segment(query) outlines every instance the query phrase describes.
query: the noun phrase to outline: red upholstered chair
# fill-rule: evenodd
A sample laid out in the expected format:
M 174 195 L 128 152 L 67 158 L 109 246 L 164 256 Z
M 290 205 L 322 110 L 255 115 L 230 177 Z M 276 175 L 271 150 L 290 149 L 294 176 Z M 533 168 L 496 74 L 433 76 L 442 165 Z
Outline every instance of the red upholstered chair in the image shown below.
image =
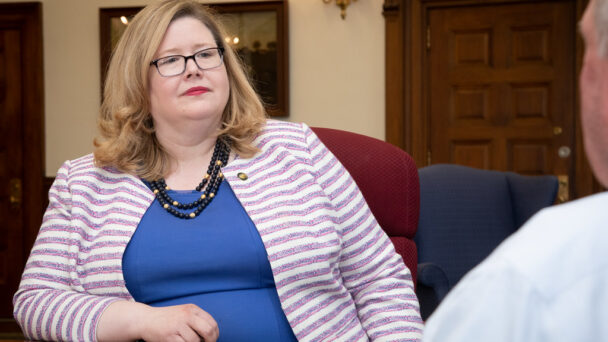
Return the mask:
M 404 151 L 386 142 L 366 136 L 350 132 L 334 129 L 313 127 L 312 129 L 320 139 L 347 169 L 357 184 L 379 224 L 390 237 L 398 253 L 402 255 L 405 263 L 411 271 L 414 284 L 416 284 L 417 260 L 417 249 L 413 239 L 417 230 L 419 214 L 419 182 L 417 168 L 411 157 Z

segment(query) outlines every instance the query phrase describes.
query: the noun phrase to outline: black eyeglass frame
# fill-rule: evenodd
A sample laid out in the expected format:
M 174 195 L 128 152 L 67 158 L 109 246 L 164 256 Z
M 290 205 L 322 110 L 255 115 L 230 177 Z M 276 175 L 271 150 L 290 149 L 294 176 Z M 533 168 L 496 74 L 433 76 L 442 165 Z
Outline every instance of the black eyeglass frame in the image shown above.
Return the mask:
M 154 65 L 156 68 L 160 76 L 165 77 L 172 77 L 180 75 L 184 73 L 186 69 L 187 63 L 189 59 L 192 59 L 199 70 L 208 70 L 216 68 L 222 65 L 223 61 L 224 51 L 224 46 L 218 46 L 216 47 L 206 48 L 198 51 L 193 54 L 188 56 L 178 55 L 171 55 L 158 58 L 150 62 L 150 66 Z M 184 69 L 179 73 L 174 75 L 166 76 L 161 73 L 158 66 L 158 62 L 161 60 L 170 57 L 182 57 L 184 60 Z M 197 62 L 195 56 L 204 51 L 212 50 L 214 49 L 219 51 L 220 57 L 220 62 L 217 66 L 210 68 L 202 68 Z

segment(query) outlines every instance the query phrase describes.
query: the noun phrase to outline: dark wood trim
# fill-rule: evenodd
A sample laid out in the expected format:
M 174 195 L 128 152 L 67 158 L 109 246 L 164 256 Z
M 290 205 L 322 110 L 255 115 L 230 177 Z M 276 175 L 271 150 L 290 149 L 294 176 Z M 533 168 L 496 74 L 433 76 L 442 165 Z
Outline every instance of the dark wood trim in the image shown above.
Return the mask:
M 17 27 L 23 30 L 24 54 L 28 59 L 28 63 L 23 65 L 22 71 L 23 79 L 23 88 L 27 98 L 22 105 L 25 114 L 23 125 L 24 129 L 22 142 L 24 171 L 23 194 L 39 194 L 42 190 L 42 180 L 44 173 L 44 90 L 42 16 L 42 4 L 38 2 L 0 4 L 0 22 L 3 27 Z M 24 214 L 24 250 L 29 252 L 39 229 L 42 217 L 40 213 L 42 212 L 40 198 L 36 196 L 25 196 L 23 198 L 23 208 L 27 208 L 28 214 Z
M 386 115 L 385 128 L 387 141 L 403 149 L 408 150 L 409 145 L 406 138 L 409 134 L 404 130 L 409 126 L 404 123 L 410 119 L 406 117 L 409 112 L 405 110 L 404 104 L 409 102 L 409 93 L 403 91 L 403 85 L 408 79 L 404 72 L 405 63 L 403 63 L 406 48 L 409 44 L 405 43 L 405 36 L 402 28 L 403 22 L 403 14 L 402 5 L 397 1 L 386 0 L 383 6 L 383 14 L 385 18 L 385 44 L 386 48 L 385 57 L 385 62 L 386 70 L 385 85 L 386 89 L 385 93 Z
M 107 68 L 112 52 L 111 39 L 110 35 L 111 31 L 111 18 L 116 17 L 134 15 L 142 9 L 142 7 L 125 7 L 123 8 L 103 8 L 99 9 L 99 22 L 100 32 L 99 30 L 100 56 L 101 94 L 103 94 L 103 89 L 107 72 Z
M 40 198 L 36 195 L 42 192 L 42 182 L 45 164 L 44 151 L 44 73 L 42 19 L 42 4 L 38 2 L 26 2 L 24 3 L 8 3 L 0 4 L 0 26 L 7 28 L 18 28 L 22 33 L 23 56 L 27 56 L 27 63 L 23 64 L 21 70 L 24 99 L 22 103 L 23 113 L 23 128 L 22 141 L 17 142 L 22 147 L 23 159 L 23 199 L 22 203 L 23 235 L 23 260 L 11 260 L 25 265 L 25 259 L 29 254 L 41 225 L 43 208 Z M 21 338 L 20 328 L 12 318 L 3 318 L 0 322 L 0 336 Z
M 18 323 L 14 319 L 0 319 L 0 340 L 9 340 L 4 342 L 17 341 L 25 341 L 25 338 Z
M 422 70 L 421 65 L 423 61 L 421 48 L 423 40 L 421 29 L 423 19 L 419 1 L 405 0 L 385 0 L 383 7 L 385 19 L 386 41 L 385 71 L 386 97 L 386 141 L 403 149 L 409 153 L 419 167 L 426 165 L 426 153 L 420 153 L 421 149 L 416 147 L 427 145 L 425 132 L 426 128 L 422 121 L 421 113 L 422 95 L 421 87 L 422 81 Z
M 428 164 L 426 152 L 429 146 L 429 118 L 425 116 L 428 110 L 425 106 L 429 103 L 425 97 L 428 92 L 424 91 L 426 50 L 423 46 L 426 39 L 427 14 L 429 9 L 456 5 L 461 6 L 480 4 L 522 3 L 527 1 L 521 0 L 385 0 L 383 6 L 384 10 L 386 37 L 386 140 L 410 153 L 418 166 L 422 167 Z M 576 37 L 576 79 L 575 142 L 573 148 L 574 168 L 570 198 L 577 198 L 604 190 L 594 178 L 585 156 L 580 123 L 580 103 L 578 89 L 578 74 L 581 68 L 584 48 L 580 35 Z M 588 0 L 555 0 L 559 1 L 573 1 L 576 6 L 576 23 L 581 19 Z M 572 32 L 577 32 L 575 26 Z

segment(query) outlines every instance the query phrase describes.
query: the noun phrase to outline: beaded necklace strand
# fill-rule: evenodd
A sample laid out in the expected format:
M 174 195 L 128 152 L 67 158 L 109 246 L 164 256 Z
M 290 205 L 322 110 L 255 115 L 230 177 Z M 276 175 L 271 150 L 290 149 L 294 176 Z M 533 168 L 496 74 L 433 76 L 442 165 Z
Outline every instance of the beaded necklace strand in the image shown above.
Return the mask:
M 166 191 L 171 189 L 166 185 L 164 177 L 150 182 L 151 187 L 156 198 L 162 207 L 172 215 L 182 219 L 192 219 L 198 216 L 214 198 L 224 178 L 221 168 L 227 163 L 230 152 L 230 146 L 218 138 L 216 142 L 211 160 L 207 172 L 200 183 L 196 188 L 196 191 L 202 192 L 201 196 L 193 202 L 184 204 L 172 199 Z

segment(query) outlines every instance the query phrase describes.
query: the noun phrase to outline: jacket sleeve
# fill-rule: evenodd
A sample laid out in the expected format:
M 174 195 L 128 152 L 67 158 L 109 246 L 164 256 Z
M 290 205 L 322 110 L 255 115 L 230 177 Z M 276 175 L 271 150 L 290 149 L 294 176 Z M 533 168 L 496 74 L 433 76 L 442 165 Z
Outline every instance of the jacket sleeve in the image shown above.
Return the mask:
M 395 250 L 389 238 L 378 224 L 352 177 L 335 157 L 320 141 L 311 129 L 304 126 L 310 153 L 317 180 L 330 199 L 336 213 L 335 222 L 342 239 L 342 247 L 339 265 L 342 280 L 355 302 L 359 319 L 369 338 L 373 341 L 412 341 L 421 339 L 423 325 L 419 311 L 419 305 L 414 290 L 411 273 Z
M 91 295 L 81 291 L 76 266 L 76 262 L 80 239 L 84 238 L 71 224 L 71 195 L 68 183 L 71 163 L 66 162 L 59 170 L 56 178 L 49 192 L 49 205 L 43 218 L 43 222 L 25 267 L 19 287 L 13 299 L 13 314 L 28 339 L 41 340 L 82 341 L 96 341 L 96 325 L 104 309 L 111 303 L 120 298 Z

